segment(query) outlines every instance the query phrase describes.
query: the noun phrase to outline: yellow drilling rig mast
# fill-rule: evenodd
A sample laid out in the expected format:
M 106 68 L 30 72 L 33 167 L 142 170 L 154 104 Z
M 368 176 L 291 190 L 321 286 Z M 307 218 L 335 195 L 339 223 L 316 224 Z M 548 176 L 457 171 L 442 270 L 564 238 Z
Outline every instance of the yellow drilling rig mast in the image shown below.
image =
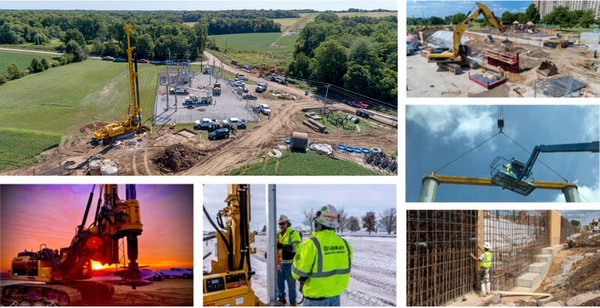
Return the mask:
M 127 51 L 128 57 L 129 79 L 130 83 L 130 102 L 127 112 L 123 121 L 118 123 L 108 124 L 98 130 L 95 124 L 94 127 L 95 130 L 93 139 L 106 145 L 110 144 L 114 138 L 127 132 L 136 130 L 141 127 L 141 111 L 139 96 L 139 91 L 137 63 L 137 59 L 132 55 L 132 51 L 137 47 L 130 46 L 130 39 L 129 30 L 134 27 L 130 25 L 123 28 L 127 33 L 127 41 L 128 47 Z

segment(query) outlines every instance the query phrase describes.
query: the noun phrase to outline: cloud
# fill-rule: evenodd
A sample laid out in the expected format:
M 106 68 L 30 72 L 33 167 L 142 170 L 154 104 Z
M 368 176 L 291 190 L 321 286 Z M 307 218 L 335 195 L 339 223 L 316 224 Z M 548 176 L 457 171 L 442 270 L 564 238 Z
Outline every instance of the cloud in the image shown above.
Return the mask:
M 597 184 L 595 187 L 591 187 L 587 186 L 583 185 L 585 186 L 578 186 L 578 191 L 582 202 L 600 202 L 600 188 Z M 558 193 L 555 197 L 554 202 L 559 202 L 563 203 L 566 202 L 565 198 L 563 193 Z
M 483 138 L 487 138 L 492 134 L 495 127 L 495 121 L 493 117 L 493 107 L 489 106 L 426 106 L 418 106 L 414 105 L 407 108 L 407 121 L 412 121 L 420 126 L 436 137 L 441 135 L 445 142 L 454 141 L 465 141 L 468 145 L 473 146 L 476 140 L 478 141 Z
M 596 106 L 586 106 L 586 114 L 584 120 L 585 136 L 591 140 L 598 140 L 600 133 L 600 107 Z

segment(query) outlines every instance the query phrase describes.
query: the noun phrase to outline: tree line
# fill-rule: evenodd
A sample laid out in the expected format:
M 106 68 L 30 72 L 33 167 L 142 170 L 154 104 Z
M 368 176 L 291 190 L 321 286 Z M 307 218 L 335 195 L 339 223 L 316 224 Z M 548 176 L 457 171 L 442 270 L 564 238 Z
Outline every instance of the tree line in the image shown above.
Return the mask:
M 558 7 L 551 13 L 541 18 L 538 8 L 532 2 L 525 12 L 520 12 L 514 13 L 507 11 L 503 12 L 501 16 L 497 16 L 500 21 L 504 24 L 511 24 L 516 21 L 522 24 L 530 22 L 537 24 L 543 24 L 559 26 L 563 28 L 569 28 L 577 26 L 588 28 L 594 24 L 600 24 L 600 19 L 595 19 L 595 15 L 593 10 L 571 10 L 567 7 Z M 432 25 L 457 25 L 467 16 L 463 13 L 456 14 L 447 16 L 444 18 L 433 16 L 426 18 L 407 18 L 407 25 L 427 26 Z M 477 22 L 484 25 L 489 26 L 489 23 L 483 18 L 478 18 Z
M 378 18 L 362 16 L 352 17 L 345 16 L 341 18 L 331 12 L 318 14 L 314 22 L 308 23 L 300 34 L 293 51 L 293 58 L 284 72 L 292 76 L 333 84 L 358 93 L 380 100 L 397 104 L 398 86 L 397 79 L 398 43 L 397 16 L 387 16 Z
M 338 208 L 339 222 L 339 226 L 335 231 L 342 233 L 347 230 L 353 233 L 361 230 L 361 226 L 369 235 L 373 232 L 385 232 L 388 234 L 396 233 L 397 213 L 395 208 L 388 208 L 378 215 L 375 212 L 371 211 L 366 212 L 362 217 L 349 216 L 344 207 Z M 314 231 L 314 227 L 313 220 L 315 213 L 314 209 L 305 210 L 303 214 L 304 218 L 302 222 L 304 226 L 309 227 L 311 231 Z M 263 231 L 266 231 L 266 226 Z

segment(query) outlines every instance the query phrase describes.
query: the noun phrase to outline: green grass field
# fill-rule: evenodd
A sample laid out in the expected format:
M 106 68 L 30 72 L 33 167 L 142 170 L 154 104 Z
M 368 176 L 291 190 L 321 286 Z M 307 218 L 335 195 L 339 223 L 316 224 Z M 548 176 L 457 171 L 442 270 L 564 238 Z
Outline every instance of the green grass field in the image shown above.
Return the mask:
M 31 164 L 37 160 L 37 155 L 50 148 L 57 146 L 61 139 L 61 134 L 50 134 L 32 131 L 6 129 L 0 128 L 0 172 Z
M 62 42 L 58 39 L 51 39 L 50 42 L 45 45 L 39 45 L 38 47 L 37 43 L 12 44 L 8 44 L 0 45 L 0 47 L 5 48 L 21 49 L 30 50 L 36 50 L 45 51 L 56 52 L 56 47 L 62 44 Z
M 286 48 L 281 48 L 284 50 L 289 50 L 293 49 L 294 46 L 299 37 L 299 35 L 289 35 L 281 38 L 277 43 L 277 44 L 282 46 L 286 46 Z M 278 50 L 280 49 L 276 49 L 274 50 Z
M 278 51 L 290 50 L 293 48 L 293 44 L 289 45 L 283 45 L 286 47 L 280 48 L 274 48 L 267 46 L 277 40 L 281 35 L 281 33 L 248 33 L 246 34 L 236 34 L 220 35 L 214 36 L 219 47 L 229 47 L 242 50 L 263 51 L 273 52 Z
M 15 52 L 0 50 L 0 73 L 7 73 L 7 66 L 12 63 L 17 63 L 17 64 L 21 70 L 26 70 L 29 66 L 33 58 L 37 58 L 41 60 L 42 58 L 46 58 L 51 62 L 60 58 L 57 56 L 40 54 L 28 53 Z
M 309 149 L 307 152 L 296 152 L 286 149 L 283 154 L 279 159 L 272 157 L 266 161 L 244 166 L 240 168 L 232 170 L 229 175 L 296 175 L 300 176 L 304 175 L 317 176 L 340 175 L 340 176 L 349 175 L 382 175 L 382 174 L 349 161 L 331 159 L 327 157 L 317 154 Z
M 54 68 L 41 73 L 29 75 L 17 80 L 10 81 L 0 87 L 0 128 L 24 129 L 63 134 L 66 130 L 75 125 L 83 126 L 93 121 L 92 116 L 94 112 L 98 121 L 109 121 L 122 120 L 126 112 L 129 101 L 129 83 L 127 69 L 127 63 L 119 63 L 89 60 L 80 63 L 76 63 Z M 143 118 L 147 119 L 152 116 L 156 91 L 158 67 L 150 64 L 139 64 L 139 70 L 140 96 L 143 113 Z
M 299 27 L 303 27 L 309 22 L 310 22 L 311 18 L 314 22 L 314 18 L 320 13 L 313 13 L 309 15 L 308 14 L 305 21 L 299 24 Z

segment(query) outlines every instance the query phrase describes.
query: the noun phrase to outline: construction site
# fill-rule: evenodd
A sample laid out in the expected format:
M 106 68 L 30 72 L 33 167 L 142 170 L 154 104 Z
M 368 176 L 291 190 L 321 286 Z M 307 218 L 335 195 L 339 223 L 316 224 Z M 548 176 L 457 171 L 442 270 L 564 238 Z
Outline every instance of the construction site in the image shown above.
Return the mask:
M 193 306 L 194 299 L 193 276 L 193 220 L 193 185 L 107 185 L 4 185 L 0 186 L 2 209 L 2 242 L 0 284 L 1 304 L 8 306 Z M 165 227 L 175 222 L 178 228 Z M 166 208 L 162 201 L 174 205 Z M 187 220 L 180 219 L 182 214 L 188 216 Z M 81 224 L 74 225 L 75 220 Z
M 521 24 L 516 21 L 512 24 L 501 23 L 491 10 L 485 4 L 477 3 L 476 8 L 469 12 L 461 22 L 454 27 L 413 27 L 407 34 L 407 97 L 598 97 L 600 93 L 600 59 L 597 54 L 600 49 L 600 35 L 598 31 L 575 34 L 547 28 L 538 29 L 532 22 Z M 471 23 L 481 16 L 485 18 L 490 27 L 470 27 Z
M 588 141 L 598 139 L 598 107 L 592 106 L 586 113 L 590 112 L 590 122 L 577 120 L 571 123 L 569 119 L 557 130 L 548 119 L 553 118 L 558 110 L 579 112 L 568 106 L 493 106 L 479 107 L 457 106 L 442 109 L 438 106 L 408 106 L 407 114 L 407 199 L 422 202 L 466 201 L 495 202 L 503 201 L 524 202 L 541 202 L 545 200 L 559 202 L 595 202 L 598 198 L 598 141 Z M 420 115 L 436 113 L 438 119 L 450 124 L 444 129 L 453 134 L 458 130 L 473 130 L 464 136 L 471 138 L 464 147 L 461 140 L 446 136 L 444 131 L 431 131 L 432 126 L 423 120 Z M 578 143 L 569 143 L 569 137 L 564 133 L 579 131 L 581 125 L 590 132 L 577 136 Z M 526 131 L 543 129 L 545 135 L 515 135 Z M 440 162 L 440 152 L 445 154 L 444 161 Z M 458 142 L 439 142 L 448 138 Z M 428 163 L 437 166 L 428 170 Z
M 293 231 L 301 234 L 301 240 L 310 241 L 312 232 L 303 228 L 297 215 L 301 215 L 301 210 L 292 211 L 279 204 L 286 204 L 286 197 L 299 199 L 297 195 L 287 195 L 290 185 L 269 185 L 266 217 L 257 217 L 258 207 L 264 209 L 264 205 L 250 204 L 250 200 L 240 195 L 237 191 L 250 195 L 249 185 L 238 185 L 228 185 L 225 201 L 228 205 L 221 210 L 217 210 L 217 199 L 205 196 L 204 214 L 209 223 L 205 224 L 203 250 L 204 264 L 203 269 L 204 305 L 230 306 L 287 306 L 304 305 L 307 295 L 303 295 L 299 280 L 295 284 L 295 298 L 293 299 L 288 285 L 287 294 L 291 297 L 287 303 L 278 294 L 279 275 L 283 261 L 277 247 L 281 240 L 280 233 L 281 216 L 290 218 Z M 396 242 L 395 225 L 393 233 L 381 232 L 372 234 L 362 231 L 354 232 L 347 231 L 334 232 L 352 247 L 352 258 L 348 284 L 340 296 L 341 306 L 396 306 Z M 324 187 L 334 196 L 339 189 L 332 185 Z M 250 231 L 250 227 L 257 224 L 261 227 L 256 231 Z M 216 185 L 204 186 L 214 191 Z M 336 205 L 338 212 L 344 208 Z M 264 186 L 256 185 L 261 191 Z M 346 214 L 350 207 L 345 206 Z M 305 193 L 312 188 L 305 188 Z M 325 195 L 320 199 L 328 199 Z M 232 260 L 228 260 L 229 253 Z M 295 185 L 300 188 L 304 185 Z M 243 222 L 251 218 L 249 222 Z
M 273 74 L 259 73 L 250 76 L 243 67 L 226 65 L 207 52 L 203 53 L 212 65 L 202 66 L 202 71 L 194 71 L 189 62 L 168 62 L 166 72 L 159 72 L 154 109 L 141 111 L 137 61 L 133 46 L 128 45 L 130 98 L 128 108 L 123 122 L 92 122 L 81 127 L 72 127 L 76 132 L 72 137 L 64 136 L 59 145 L 40 154 L 47 158 L 30 165 L 5 172 L 2 175 L 225 175 L 236 169 L 236 175 L 243 175 L 249 167 L 256 172 L 277 175 L 319 175 L 316 170 L 333 170 L 330 175 L 397 175 L 397 125 L 396 106 L 374 100 L 368 102 L 390 108 L 392 115 L 370 109 L 368 104 L 353 105 L 347 102 L 367 98 L 357 94 L 356 98 L 345 92 L 349 96 L 337 95 L 333 86 L 323 95 L 291 86 L 275 69 Z M 304 173 L 277 170 L 279 163 L 284 160 Z M 246 82 L 259 83 L 257 89 L 250 94 Z M 267 165 L 273 165 L 273 171 L 263 171 Z M 226 74 L 235 75 L 235 79 L 225 79 Z M 321 168 L 329 163 L 338 167 Z M 324 157 L 317 161 L 312 153 Z M 129 31 L 133 26 L 126 26 L 125 30 Z
M 595 306 L 599 304 L 598 280 L 600 273 L 600 234 L 597 230 L 597 218 L 584 221 L 577 227 L 564 217 L 571 211 L 489 210 L 408 210 L 407 215 L 407 294 L 407 306 Z M 479 259 L 475 257 L 491 252 L 491 265 L 488 270 L 492 293 L 484 296 L 477 294 L 482 290 Z

